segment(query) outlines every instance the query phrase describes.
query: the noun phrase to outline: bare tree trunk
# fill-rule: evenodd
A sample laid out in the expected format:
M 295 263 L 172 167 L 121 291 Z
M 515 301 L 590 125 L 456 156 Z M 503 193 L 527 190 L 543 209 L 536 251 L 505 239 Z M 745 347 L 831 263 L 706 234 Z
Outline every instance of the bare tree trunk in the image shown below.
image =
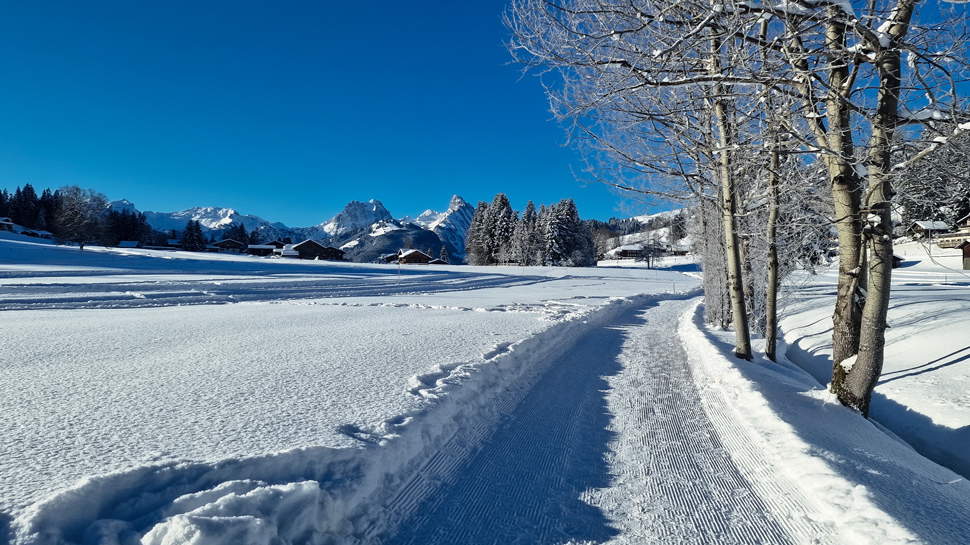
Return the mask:
M 845 45 L 846 31 L 845 23 L 840 20 L 837 7 L 829 7 L 829 20 L 826 31 L 827 48 L 835 53 L 830 68 L 826 106 L 829 125 L 827 137 L 829 149 L 836 152 L 838 156 L 828 160 L 835 209 L 840 261 L 836 306 L 833 318 L 833 363 L 832 392 L 839 392 L 846 377 L 842 362 L 858 353 L 863 300 L 859 291 L 858 279 L 859 269 L 859 252 L 862 224 L 860 216 L 861 200 L 861 185 L 854 165 L 855 161 L 848 101 L 842 93 L 851 89 L 849 67 L 842 54 Z
M 863 314 L 858 358 L 847 374 L 846 380 L 838 393 L 840 401 L 861 411 L 864 417 L 868 417 L 871 395 L 880 377 L 884 361 L 885 331 L 890 297 L 893 250 L 891 212 L 891 199 L 893 192 L 890 181 L 891 161 L 891 141 L 897 121 L 901 71 L 899 43 L 908 30 L 909 22 L 917 0 L 901 0 L 894 11 L 894 22 L 888 29 L 893 43 L 877 54 L 877 66 L 879 73 L 879 87 L 876 116 L 870 140 L 869 167 L 870 190 L 867 200 L 868 217 L 865 235 L 871 248 L 868 271 L 869 275 L 867 300 Z
M 776 362 L 777 328 L 777 301 L 779 286 L 779 267 L 776 234 L 777 225 L 779 214 L 779 153 L 776 147 L 773 147 L 771 152 L 769 177 L 770 193 L 770 209 L 767 228 L 767 240 L 768 252 L 765 337 L 765 354 L 771 361 Z
M 735 356 L 747 360 L 752 359 L 752 352 L 745 301 L 741 259 L 736 223 L 736 207 L 730 148 L 732 141 L 731 123 L 724 99 L 725 93 L 722 85 L 714 84 L 711 96 L 718 134 L 718 175 L 720 183 L 722 220 L 724 229 L 728 282 L 728 290 L 730 294 L 733 324 L 736 338 Z M 710 69 L 711 75 L 717 75 L 721 72 L 719 59 L 721 47 L 720 40 L 712 37 Z

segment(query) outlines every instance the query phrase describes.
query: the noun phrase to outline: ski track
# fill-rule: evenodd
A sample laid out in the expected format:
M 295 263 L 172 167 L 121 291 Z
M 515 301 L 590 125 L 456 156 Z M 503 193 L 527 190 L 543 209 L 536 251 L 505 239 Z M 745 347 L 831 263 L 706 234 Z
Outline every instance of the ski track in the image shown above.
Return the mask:
M 691 305 L 684 301 L 663 301 L 651 308 L 632 307 L 611 323 L 594 325 L 576 338 L 574 348 L 561 353 L 550 369 L 494 429 L 467 429 L 454 438 L 384 507 L 391 513 L 386 531 L 397 535 L 373 535 L 371 542 L 391 545 L 468 543 L 541 544 L 576 542 L 652 543 L 793 543 L 790 532 L 821 535 L 819 529 L 784 527 L 732 459 L 703 408 L 677 333 L 678 318 Z M 799 499 L 792 499 L 786 509 L 800 509 Z M 754 450 L 745 454 L 759 458 Z
M 392 294 L 423 294 L 536 284 L 551 280 L 543 277 L 519 277 L 500 275 L 447 276 L 443 278 L 411 277 L 398 278 L 389 275 L 384 279 L 371 281 L 373 285 L 362 286 L 360 281 L 349 282 L 332 279 L 257 281 L 246 280 L 137 282 L 110 284 L 14 284 L 0 285 L 0 311 L 17 310 L 132 308 L 209 304 L 325 298 L 381 296 Z

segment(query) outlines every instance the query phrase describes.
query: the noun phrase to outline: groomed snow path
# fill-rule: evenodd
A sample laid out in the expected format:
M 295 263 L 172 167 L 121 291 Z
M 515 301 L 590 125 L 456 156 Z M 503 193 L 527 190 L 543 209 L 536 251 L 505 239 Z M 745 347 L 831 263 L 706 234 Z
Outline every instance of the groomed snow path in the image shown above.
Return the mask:
M 631 543 L 792 543 L 806 540 L 804 534 L 793 540 L 788 532 L 808 529 L 784 527 L 731 459 L 701 404 L 677 330 L 678 318 L 691 306 L 692 301 L 674 300 L 631 308 L 616 321 L 586 330 L 573 350 L 561 357 L 459 471 L 398 527 L 398 533 L 383 542 L 393 544 L 440 544 L 467 543 L 542 544 L 596 542 Z

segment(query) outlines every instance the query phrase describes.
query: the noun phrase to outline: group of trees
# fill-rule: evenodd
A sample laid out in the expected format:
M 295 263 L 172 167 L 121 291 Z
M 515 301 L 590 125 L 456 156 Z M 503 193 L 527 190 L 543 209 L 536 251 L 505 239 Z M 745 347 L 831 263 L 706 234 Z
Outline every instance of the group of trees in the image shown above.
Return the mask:
M 970 134 L 962 133 L 952 139 L 949 146 L 937 151 L 931 161 L 918 161 L 901 174 L 895 185 L 897 196 L 895 200 L 902 220 L 897 233 L 902 235 L 915 221 L 926 220 L 943 221 L 953 228 L 958 220 L 970 214 Z M 918 152 L 928 148 L 931 143 L 919 143 L 914 147 Z
M 532 266 L 594 266 L 596 262 L 596 251 L 591 231 L 588 225 L 580 219 L 575 203 L 570 199 L 564 199 L 550 206 L 540 205 L 539 210 L 530 200 L 521 215 L 513 210 L 505 193 L 498 193 L 491 204 L 484 201 L 478 203 L 467 234 L 466 248 L 468 263 L 472 265 L 487 265 L 503 263 L 513 263 Z
M 58 197 L 48 189 L 43 190 L 42 194 L 38 196 L 34 188 L 28 183 L 22 188 L 18 186 L 12 194 L 6 189 L 0 190 L 0 217 L 9 217 L 16 224 L 32 229 L 50 231 L 51 223 L 58 206 Z
M 833 322 L 833 391 L 841 402 L 867 415 L 871 394 L 882 368 L 892 260 L 892 183 L 953 144 L 966 127 L 960 83 L 967 73 L 964 31 L 964 12 L 921 0 L 823 1 L 775 4 L 720 0 L 558 0 L 514 0 L 505 20 L 513 35 L 508 48 L 520 63 L 554 74 L 545 81 L 554 112 L 587 153 L 592 176 L 643 199 L 677 198 L 699 209 L 696 222 L 705 255 L 705 289 L 725 301 L 726 311 L 715 319 L 734 328 L 736 356 L 751 359 L 750 322 L 750 307 L 763 299 L 767 352 L 773 358 L 778 283 L 786 268 L 800 257 L 825 251 L 799 234 L 815 226 L 813 239 L 824 241 L 834 226 L 838 243 L 839 278 Z M 919 12 L 924 5 L 940 11 L 920 19 Z
M 107 199 L 104 195 L 96 191 L 75 186 L 66 186 L 54 191 L 45 188 L 39 197 L 31 184 L 25 184 L 22 188 L 18 186 L 12 194 L 6 189 L 0 190 L 0 216 L 7 216 L 16 224 L 28 229 L 47 231 L 53 234 L 58 240 L 75 243 L 82 246 L 93 243 L 116 245 L 123 240 L 133 240 L 148 244 L 153 243 L 157 235 L 148 224 L 144 214 L 122 210 L 110 210 Z

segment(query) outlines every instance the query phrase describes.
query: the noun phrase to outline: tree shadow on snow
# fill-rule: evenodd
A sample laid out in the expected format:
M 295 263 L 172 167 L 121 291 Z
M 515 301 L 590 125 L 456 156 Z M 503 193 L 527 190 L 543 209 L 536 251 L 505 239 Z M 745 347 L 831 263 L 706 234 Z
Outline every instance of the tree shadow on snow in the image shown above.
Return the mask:
M 763 397 L 772 412 L 788 425 L 806 444 L 809 453 L 825 461 L 831 470 L 852 484 L 864 486 L 869 500 L 924 541 L 930 543 L 965 544 L 965 531 L 970 525 L 970 511 L 966 497 L 966 482 L 953 473 L 920 460 L 910 447 L 887 439 L 886 433 L 875 424 L 883 421 L 893 425 L 891 431 L 921 451 L 923 455 L 940 463 L 952 462 L 952 453 L 966 453 L 970 447 L 970 430 L 966 427 L 955 430 L 934 424 L 928 417 L 910 410 L 878 393 L 872 396 L 871 415 L 875 423 L 864 420 L 859 413 L 834 403 L 821 401 L 815 395 L 806 395 L 812 384 L 805 371 L 819 379 L 815 390 L 823 389 L 831 377 L 831 359 L 825 355 L 808 353 L 796 345 L 782 351 L 790 361 L 776 364 L 760 356 L 751 362 L 730 358 L 733 365 Z M 906 430 L 915 431 L 936 445 L 953 445 L 949 452 L 931 452 L 926 445 L 917 444 Z M 733 347 L 708 333 L 707 338 L 725 354 L 731 354 Z M 702 314 L 694 316 L 696 326 L 705 331 Z M 962 466 L 962 474 L 966 477 L 968 468 Z M 955 465 L 952 470 L 960 472 L 961 468 Z
M 609 387 L 606 378 L 617 374 L 622 369 L 618 358 L 625 340 L 625 326 L 642 322 L 637 316 L 646 306 L 639 305 L 606 324 L 596 326 L 577 339 L 574 346 L 560 357 L 461 472 L 455 482 L 447 484 L 421 507 L 413 518 L 401 525 L 396 536 L 386 543 L 401 544 L 550 544 L 572 541 L 606 541 L 618 534 L 602 511 L 580 499 L 585 490 L 610 486 L 611 476 L 606 456 L 615 433 L 609 430 L 611 419 L 606 397 Z

